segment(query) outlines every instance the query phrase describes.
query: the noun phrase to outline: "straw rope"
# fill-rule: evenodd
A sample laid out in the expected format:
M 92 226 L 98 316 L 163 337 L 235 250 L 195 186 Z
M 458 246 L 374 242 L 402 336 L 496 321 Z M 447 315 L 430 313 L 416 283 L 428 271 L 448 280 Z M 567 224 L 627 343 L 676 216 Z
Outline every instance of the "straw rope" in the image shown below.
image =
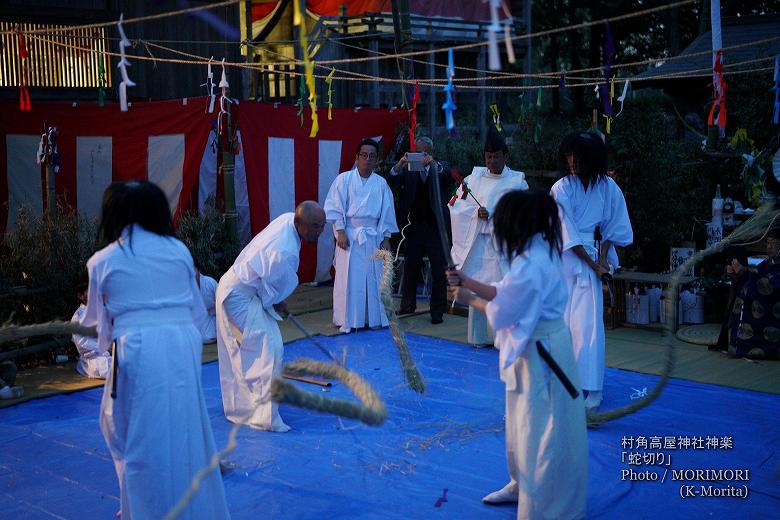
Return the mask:
M 723 252 L 730 246 L 742 243 L 754 243 L 764 237 L 772 225 L 777 221 L 780 210 L 774 207 L 774 203 L 770 202 L 765 204 L 748 220 L 719 242 L 702 251 L 696 253 L 674 271 L 669 285 L 665 291 L 665 298 L 672 303 L 669 315 L 664 323 L 664 338 L 666 345 L 660 379 L 656 385 L 646 396 L 634 401 L 629 405 L 605 412 L 589 413 L 587 417 L 588 428 L 595 428 L 605 423 L 633 413 L 647 406 L 659 397 L 668 381 L 676 361 L 676 348 L 675 337 L 671 329 L 671 324 L 676 322 L 677 316 L 677 304 L 678 296 L 677 291 L 682 276 L 703 259 L 711 255 Z
M 91 337 L 97 337 L 97 332 L 96 327 L 86 327 L 77 322 L 61 321 L 53 321 L 45 323 L 21 326 L 8 323 L 3 325 L 0 329 L 0 344 L 21 339 L 39 336 L 50 335 L 70 335 L 74 334 Z
M 425 389 L 425 381 L 416 367 L 409 350 L 404 333 L 394 308 L 392 297 L 392 291 L 394 267 L 392 252 L 381 249 L 376 252 L 376 257 L 383 262 L 383 267 L 381 293 L 381 299 L 387 313 L 392 337 L 398 351 L 402 369 L 409 387 L 418 393 L 423 393 Z

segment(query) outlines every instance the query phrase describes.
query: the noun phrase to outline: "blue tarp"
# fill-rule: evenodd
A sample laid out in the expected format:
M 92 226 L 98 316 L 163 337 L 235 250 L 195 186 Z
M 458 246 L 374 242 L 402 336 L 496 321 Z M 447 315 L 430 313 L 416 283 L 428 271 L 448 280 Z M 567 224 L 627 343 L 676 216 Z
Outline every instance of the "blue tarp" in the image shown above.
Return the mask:
M 324 519 L 329 518 L 515 518 L 513 506 L 484 506 L 479 499 L 507 482 L 503 433 L 504 395 L 497 371 L 497 351 L 408 334 L 409 347 L 428 385 L 423 397 L 406 388 L 390 333 L 386 329 L 319 339 L 339 355 L 346 348 L 348 368 L 361 374 L 380 392 L 388 408 L 388 421 L 379 428 L 282 405 L 282 417 L 295 429 L 286 435 L 241 429 L 237 448 L 228 459 L 234 468 L 223 477 L 232 518 Z M 780 396 L 672 379 L 659 400 L 642 411 L 589 432 L 588 517 L 593 518 L 776 518 L 780 509 Z M 102 388 L 33 401 L 0 411 L 0 518 L 34 518 L 111 519 L 118 508 L 118 488 L 113 466 L 99 430 L 97 417 Z M 654 387 L 658 377 L 608 368 L 606 375 L 605 410 L 630 403 L 632 393 Z M 217 363 L 203 365 L 204 390 L 217 442 L 222 448 L 231 426 L 222 415 Z M 749 481 L 673 482 L 673 469 L 749 469 Z M 748 490 L 748 497 L 680 497 L 681 486 L 692 485 L 697 492 L 702 484 L 727 489 L 729 485 Z M 285 359 L 302 357 L 323 358 L 315 347 L 304 340 L 286 345 Z M 652 471 L 659 481 L 622 480 L 623 472 L 633 469 L 637 474 Z M 338 383 L 327 394 L 345 399 L 350 393 Z M 648 449 L 635 447 L 639 436 L 648 441 Z M 630 466 L 637 459 L 657 465 Z M 663 449 L 649 449 L 657 440 L 659 436 Z M 302 385 L 306 390 L 321 392 L 316 386 Z

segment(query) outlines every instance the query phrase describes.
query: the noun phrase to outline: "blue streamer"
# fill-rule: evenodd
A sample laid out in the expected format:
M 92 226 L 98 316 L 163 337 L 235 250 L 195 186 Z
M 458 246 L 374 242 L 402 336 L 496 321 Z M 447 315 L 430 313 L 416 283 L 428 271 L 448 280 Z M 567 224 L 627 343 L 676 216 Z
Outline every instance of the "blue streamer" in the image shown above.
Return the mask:
M 448 52 L 448 62 L 447 73 L 448 81 L 444 89 L 446 99 L 442 107 L 445 112 L 445 126 L 454 138 L 456 134 L 455 127 L 454 113 L 457 109 L 454 99 L 455 92 L 453 83 L 454 71 L 454 65 L 453 50 L 450 48 Z

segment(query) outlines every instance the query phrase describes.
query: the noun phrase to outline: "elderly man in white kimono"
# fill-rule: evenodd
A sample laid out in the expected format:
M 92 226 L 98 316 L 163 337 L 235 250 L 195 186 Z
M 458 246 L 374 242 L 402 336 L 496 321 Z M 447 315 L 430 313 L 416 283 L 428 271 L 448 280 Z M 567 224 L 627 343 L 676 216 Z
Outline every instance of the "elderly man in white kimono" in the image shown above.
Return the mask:
M 453 261 L 464 274 L 482 283 L 492 283 L 501 280 L 508 271 L 508 263 L 498 250 L 493 239 L 493 228 L 490 218 L 498 201 L 505 192 L 517 189 L 528 190 L 528 185 L 523 172 L 511 170 L 506 164 L 508 157 L 508 148 L 503 138 L 491 128 L 484 145 L 485 167 L 474 167 L 472 173 L 464 179 L 464 183 L 458 189 L 454 203 L 450 209 L 453 244 L 451 254 Z M 476 346 L 492 345 L 495 337 L 489 327 L 485 314 L 470 305 L 468 320 L 468 342 Z M 463 197 L 466 187 L 471 193 Z
M 559 147 L 559 160 L 569 173 L 553 185 L 551 192 L 560 209 L 563 234 L 563 265 L 569 293 L 569 300 L 564 318 L 571 332 L 574 351 L 579 368 L 582 387 L 586 394 L 585 406 L 589 409 L 597 409 L 601 402 L 605 367 L 605 337 L 603 319 L 603 301 L 602 276 L 619 265 L 614 245 L 625 247 L 633 242 L 633 233 L 623 194 L 613 179 L 607 176 L 607 152 L 605 143 L 595 134 L 585 132 L 568 136 Z
M 389 249 L 389 238 L 397 229 L 392 192 L 384 178 L 373 172 L 378 156 L 378 142 L 366 138 L 359 145 L 356 152 L 356 168 L 339 175 L 330 188 L 324 206 L 327 221 L 332 223 L 337 245 L 334 257 L 335 276 L 333 298 L 333 322 L 344 333 L 366 326 L 375 328 L 389 325 L 386 311 L 379 297 L 383 263 L 374 257 L 378 248 Z
M 301 240 L 315 244 L 325 225 L 325 213 L 315 201 L 305 201 L 297 207 L 295 213 L 285 213 L 276 218 L 245 247 L 232 266 L 220 280 L 217 290 L 217 339 L 222 395 L 225 415 L 230 422 L 246 424 L 256 429 L 285 432 L 290 430 L 279 415 L 277 403 L 267 401 L 272 380 L 282 374 L 283 340 L 277 323 L 287 311 L 285 301 L 298 285 L 298 269 Z
M 110 370 L 112 359 L 111 354 L 108 350 L 103 351 L 98 346 L 97 339 L 91 337 L 73 334 L 71 338 L 79 354 L 79 358 L 76 367 L 76 371 L 80 374 L 89 378 L 102 379 L 106 379 Z M 77 296 L 80 302 L 80 305 L 73 315 L 71 321 L 80 323 L 85 315 L 86 309 L 88 284 L 84 283 L 77 287 Z

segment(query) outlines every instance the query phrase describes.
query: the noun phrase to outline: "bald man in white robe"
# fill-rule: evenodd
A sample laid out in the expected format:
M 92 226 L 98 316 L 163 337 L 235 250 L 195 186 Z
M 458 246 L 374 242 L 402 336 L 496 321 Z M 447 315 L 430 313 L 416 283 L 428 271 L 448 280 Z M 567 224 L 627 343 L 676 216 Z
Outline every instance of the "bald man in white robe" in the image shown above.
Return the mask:
M 230 422 L 246 424 L 256 429 L 283 432 L 290 430 L 279 414 L 277 404 L 270 401 L 264 402 L 268 397 L 272 380 L 282 374 L 283 340 L 277 323 L 286 312 L 286 300 L 298 285 L 297 271 L 302 240 L 315 244 L 325 225 L 325 213 L 315 201 L 305 201 L 297 207 L 295 213 L 285 213 L 275 219 L 249 243 L 239 255 L 233 265 L 221 279 L 217 289 L 217 337 L 221 386 L 225 415 Z

